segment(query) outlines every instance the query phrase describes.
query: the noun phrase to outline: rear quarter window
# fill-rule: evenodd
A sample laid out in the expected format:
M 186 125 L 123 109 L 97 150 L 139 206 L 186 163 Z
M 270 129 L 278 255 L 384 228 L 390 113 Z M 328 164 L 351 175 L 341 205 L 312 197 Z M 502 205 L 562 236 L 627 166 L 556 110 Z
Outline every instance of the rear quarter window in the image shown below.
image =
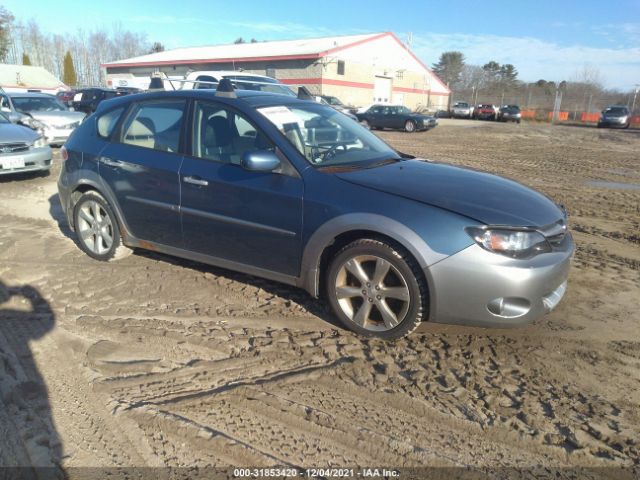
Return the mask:
M 110 111 L 106 112 L 97 118 L 97 133 L 99 137 L 104 138 L 109 138 L 119 119 L 124 111 L 124 107 L 120 107 Z

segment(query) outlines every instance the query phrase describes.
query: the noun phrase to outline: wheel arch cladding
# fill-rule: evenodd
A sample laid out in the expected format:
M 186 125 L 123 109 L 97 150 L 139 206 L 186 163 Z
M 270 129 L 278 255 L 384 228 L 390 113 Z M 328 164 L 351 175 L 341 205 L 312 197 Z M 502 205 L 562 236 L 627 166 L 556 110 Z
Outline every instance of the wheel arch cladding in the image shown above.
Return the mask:
M 430 265 L 448 256 L 449 255 L 433 251 L 419 235 L 402 223 L 385 216 L 374 214 L 355 214 L 342 215 L 327 222 L 315 231 L 310 238 L 304 250 L 302 262 L 302 285 L 312 296 L 319 297 L 323 262 L 328 260 L 325 255 L 335 248 L 336 241 L 348 243 L 359 238 L 381 237 L 386 238 L 404 248 L 416 261 L 423 271 Z

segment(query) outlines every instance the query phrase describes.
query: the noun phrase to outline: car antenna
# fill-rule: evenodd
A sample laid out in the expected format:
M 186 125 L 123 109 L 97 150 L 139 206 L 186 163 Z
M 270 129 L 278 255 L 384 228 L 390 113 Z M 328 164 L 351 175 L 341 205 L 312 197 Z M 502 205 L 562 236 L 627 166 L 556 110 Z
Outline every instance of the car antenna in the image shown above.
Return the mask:
M 217 87 L 215 95 L 218 97 L 233 98 L 237 98 L 232 82 L 226 78 L 222 78 Z
M 298 99 L 307 100 L 315 100 L 314 96 L 311 93 L 305 86 L 300 86 L 298 89 L 297 97 Z

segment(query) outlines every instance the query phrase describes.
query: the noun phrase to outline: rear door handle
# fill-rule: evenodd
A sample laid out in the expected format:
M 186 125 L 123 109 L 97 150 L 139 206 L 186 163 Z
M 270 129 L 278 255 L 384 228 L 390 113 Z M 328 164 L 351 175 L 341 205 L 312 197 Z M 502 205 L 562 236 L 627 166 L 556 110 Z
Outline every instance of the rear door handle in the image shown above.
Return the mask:
M 114 160 L 110 158 L 102 156 L 100 157 L 99 158 L 99 162 L 107 166 L 116 167 L 120 167 L 125 163 L 119 160 Z
M 200 186 L 208 186 L 209 182 L 206 180 L 202 179 L 198 177 L 188 176 L 183 177 L 183 182 L 187 183 Z

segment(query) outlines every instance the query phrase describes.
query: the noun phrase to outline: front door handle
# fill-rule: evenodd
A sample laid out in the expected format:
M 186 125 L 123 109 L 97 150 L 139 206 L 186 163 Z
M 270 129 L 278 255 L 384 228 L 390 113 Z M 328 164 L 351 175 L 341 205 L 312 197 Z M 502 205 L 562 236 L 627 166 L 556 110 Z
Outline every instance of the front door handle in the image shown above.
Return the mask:
M 196 177 L 190 176 L 186 176 L 182 178 L 184 182 L 187 183 L 200 186 L 208 186 L 209 182 L 206 180 Z
M 100 157 L 99 158 L 99 162 L 107 166 L 114 167 L 120 167 L 125 163 L 119 160 L 114 160 L 110 158 L 102 156 Z

